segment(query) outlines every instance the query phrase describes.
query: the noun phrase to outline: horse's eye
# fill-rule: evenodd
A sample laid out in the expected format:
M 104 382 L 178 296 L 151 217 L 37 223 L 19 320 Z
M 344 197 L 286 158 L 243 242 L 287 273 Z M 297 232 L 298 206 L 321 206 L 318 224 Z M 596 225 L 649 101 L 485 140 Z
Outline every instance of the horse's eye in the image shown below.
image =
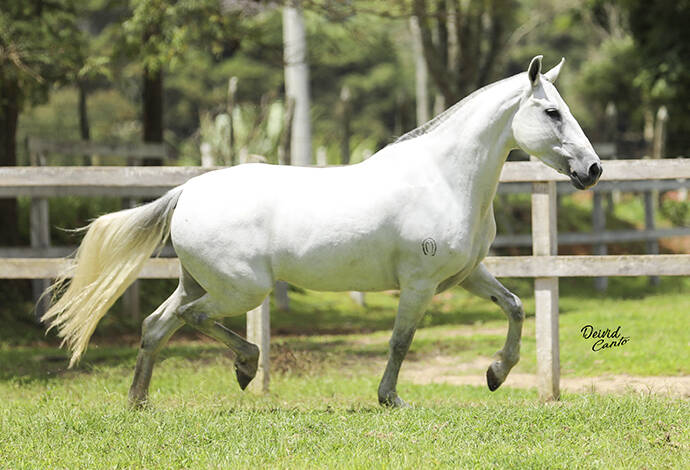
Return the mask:
M 561 115 L 559 111 L 557 109 L 553 108 L 549 108 L 545 110 L 545 113 L 551 118 L 557 120 L 561 120 Z

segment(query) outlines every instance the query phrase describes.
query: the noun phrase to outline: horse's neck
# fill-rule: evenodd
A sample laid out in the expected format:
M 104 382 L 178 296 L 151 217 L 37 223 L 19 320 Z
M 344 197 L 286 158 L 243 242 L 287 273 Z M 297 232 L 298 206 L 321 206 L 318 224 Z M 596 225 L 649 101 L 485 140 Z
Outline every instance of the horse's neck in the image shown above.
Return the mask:
M 490 206 L 496 190 L 501 170 L 509 152 L 514 146 L 511 128 L 512 120 L 517 111 L 522 93 L 514 84 L 508 83 L 497 90 L 493 89 L 481 94 L 464 105 L 436 129 L 425 136 L 432 149 L 432 157 L 451 187 L 455 189 L 460 198 L 468 198 L 480 211 L 485 212 Z

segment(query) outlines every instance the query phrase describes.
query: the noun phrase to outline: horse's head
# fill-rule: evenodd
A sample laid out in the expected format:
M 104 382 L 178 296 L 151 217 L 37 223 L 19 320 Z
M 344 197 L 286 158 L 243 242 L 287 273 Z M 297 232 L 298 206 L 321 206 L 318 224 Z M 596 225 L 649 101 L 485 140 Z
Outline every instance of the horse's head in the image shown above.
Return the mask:
M 563 64 L 564 60 L 545 74 L 541 74 L 541 56 L 536 56 L 530 63 L 527 73 L 529 85 L 512 123 L 513 136 L 518 146 L 527 153 L 535 156 L 559 172 L 568 176 L 575 188 L 584 189 L 596 184 L 602 172 L 600 159 L 554 85 Z

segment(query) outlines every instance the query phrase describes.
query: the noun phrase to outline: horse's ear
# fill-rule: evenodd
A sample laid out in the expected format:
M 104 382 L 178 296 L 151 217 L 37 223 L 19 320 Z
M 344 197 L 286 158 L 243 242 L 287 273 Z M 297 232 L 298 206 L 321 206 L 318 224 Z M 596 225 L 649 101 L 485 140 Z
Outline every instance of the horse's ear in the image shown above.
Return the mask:
M 550 70 L 544 74 L 545 78 L 552 83 L 555 83 L 558 78 L 559 75 L 562 67 L 565 61 L 565 58 L 562 58 L 560 62 Z
M 538 84 L 539 75 L 541 70 L 542 61 L 543 55 L 538 55 L 533 58 L 530 63 L 527 72 L 530 82 L 533 87 Z

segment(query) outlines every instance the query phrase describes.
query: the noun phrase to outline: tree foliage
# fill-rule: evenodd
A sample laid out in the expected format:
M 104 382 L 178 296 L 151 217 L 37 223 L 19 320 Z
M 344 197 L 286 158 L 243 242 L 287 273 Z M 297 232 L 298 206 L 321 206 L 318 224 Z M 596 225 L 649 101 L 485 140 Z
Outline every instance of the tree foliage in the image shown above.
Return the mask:
M 448 103 L 454 103 L 471 91 L 487 84 L 495 78 L 494 73 L 504 52 L 508 37 L 514 28 L 516 23 L 517 3 L 512 0 L 485 0 L 455 1 L 439 0 L 432 2 L 425 0 L 413 0 L 413 12 L 419 22 L 425 59 L 431 76 Z
M 69 0 L 57 0 L 50 2 L 35 0 L 5 0 L 0 11 L 0 165 L 16 165 L 16 134 L 19 115 L 26 105 L 46 101 L 51 84 L 64 83 L 79 67 L 80 52 L 84 39 L 76 24 L 77 19 L 73 2 Z M 17 209 L 15 200 L 2 199 L 0 203 L 0 223 L 5 228 L 0 234 L 0 241 L 4 244 L 18 244 L 19 233 L 16 227 Z
M 19 104 L 42 102 L 47 98 L 47 93 L 51 84 L 65 83 L 80 70 L 80 58 L 84 56 L 81 51 L 87 39 L 77 25 L 77 11 L 73 0 L 56 0 L 49 2 L 37 0 L 4 0 L 0 15 L 0 85 L 16 82 Z M 3 99 L 8 99 L 8 95 L 3 95 Z
M 134 58 L 141 67 L 156 70 L 166 67 L 173 69 L 184 64 L 183 59 L 186 53 L 195 48 L 217 57 L 232 53 L 239 43 L 242 14 L 223 12 L 221 1 L 215 0 L 184 0 L 173 2 L 162 0 L 130 0 L 131 16 L 122 25 L 122 50 L 129 58 Z

